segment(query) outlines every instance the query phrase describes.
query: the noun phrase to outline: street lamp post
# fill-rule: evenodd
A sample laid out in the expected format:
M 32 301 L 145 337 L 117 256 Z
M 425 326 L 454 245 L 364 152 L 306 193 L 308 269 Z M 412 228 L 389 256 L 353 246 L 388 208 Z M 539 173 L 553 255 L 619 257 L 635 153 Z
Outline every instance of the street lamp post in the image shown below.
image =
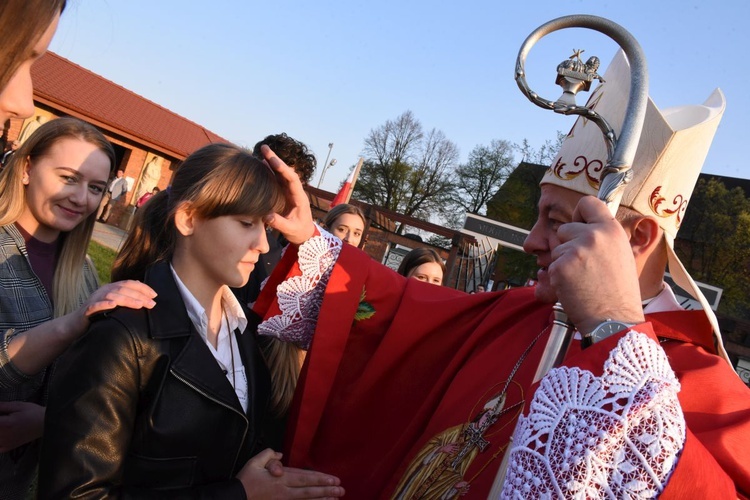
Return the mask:
M 324 177 L 326 171 L 329 167 L 330 166 L 328 162 L 334 144 L 332 142 L 328 144 L 328 151 L 325 162 L 324 162 L 322 171 L 318 181 L 317 188 L 320 188 L 321 183 Z M 334 162 L 335 164 L 335 160 L 334 158 Z
M 337 160 L 334 158 L 330 160 L 330 162 L 326 165 L 325 165 L 321 174 L 321 177 L 319 181 L 318 186 L 318 188 L 325 175 L 326 171 L 337 163 Z

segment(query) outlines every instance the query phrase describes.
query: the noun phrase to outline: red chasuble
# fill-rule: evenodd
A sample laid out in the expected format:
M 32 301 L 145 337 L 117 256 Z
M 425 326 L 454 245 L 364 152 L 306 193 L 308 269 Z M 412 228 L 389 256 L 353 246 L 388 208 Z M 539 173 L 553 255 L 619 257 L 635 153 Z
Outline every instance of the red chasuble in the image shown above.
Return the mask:
M 404 278 L 371 260 L 367 255 L 345 244 L 326 286 L 310 349 L 301 375 L 289 421 L 285 456 L 289 465 L 338 475 L 350 498 L 487 498 L 520 413 L 527 413 L 537 387 L 531 384 L 549 332 L 551 306 L 535 301 L 532 288 L 473 295 Z M 713 351 L 710 328 L 700 312 L 659 313 L 634 329 L 661 344 L 682 387 L 678 395 L 687 426 L 684 444 L 666 484 L 664 498 L 731 498 L 750 491 L 750 391 Z M 600 377 L 611 350 L 626 333 L 620 333 L 581 352 L 579 346 L 572 348 L 565 363 Z M 296 249 L 290 248 L 266 287 L 255 309 L 267 318 L 279 314 L 273 291 L 286 276 L 299 274 Z M 498 416 L 487 428 L 482 427 L 493 410 Z

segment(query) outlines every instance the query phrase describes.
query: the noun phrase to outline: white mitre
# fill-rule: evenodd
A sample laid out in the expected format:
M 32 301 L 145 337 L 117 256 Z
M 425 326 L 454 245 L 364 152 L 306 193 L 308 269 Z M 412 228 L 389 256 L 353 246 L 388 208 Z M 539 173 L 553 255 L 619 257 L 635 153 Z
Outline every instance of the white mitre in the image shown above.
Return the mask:
M 725 108 L 725 97 L 718 87 L 702 105 L 679 106 L 660 111 L 649 97 L 642 133 L 632 167 L 633 177 L 623 193 L 621 205 L 632 209 L 643 215 L 655 217 L 664 231 L 667 245 L 669 271 L 676 284 L 686 291 L 701 304 L 714 330 L 718 353 L 728 360 L 721 337 L 718 322 L 709 304 L 674 252 L 674 240 L 681 224 L 691 195 Z M 602 132 L 591 120 L 579 116 L 552 164 L 539 184 L 553 184 L 587 195 L 597 195 L 600 174 L 607 161 L 607 151 Z M 587 104 L 607 121 L 619 137 L 626 110 L 630 88 L 630 67 L 623 52 L 619 51 L 607 69 L 603 82 L 593 92 Z

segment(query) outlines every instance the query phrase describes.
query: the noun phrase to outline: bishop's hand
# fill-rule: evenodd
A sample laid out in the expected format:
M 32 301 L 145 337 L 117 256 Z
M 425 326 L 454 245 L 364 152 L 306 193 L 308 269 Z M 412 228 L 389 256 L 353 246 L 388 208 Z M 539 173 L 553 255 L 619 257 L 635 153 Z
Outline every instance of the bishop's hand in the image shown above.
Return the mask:
M 290 243 L 297 244 L 302 244 L 313 236 L 315 232 L 309 200 L 298 176 L 295 171 L 284 163 L 267 145 L 262 145 L 261 151 L 267 163 L 281 179 L 286 200 L 286 210 L 284 214 L 273 214 L 264 221 L 271 227 L 281 232 Z
M 596 198 L 589 196 L 581 199 L 574 212 L 572 222 L 560 226 L 557 233 L 561 243 L 552 252 L 553 263 L 548 267 L 551 286 L 555 288 L 559 300 L 572 323 L 584 334 L 591 332 L 597 325 L 610 318 L 626 323 L 640 323 L 644 321 L 636 264 L 627 234 L 619 222 L 614 219 L 605 204 Z

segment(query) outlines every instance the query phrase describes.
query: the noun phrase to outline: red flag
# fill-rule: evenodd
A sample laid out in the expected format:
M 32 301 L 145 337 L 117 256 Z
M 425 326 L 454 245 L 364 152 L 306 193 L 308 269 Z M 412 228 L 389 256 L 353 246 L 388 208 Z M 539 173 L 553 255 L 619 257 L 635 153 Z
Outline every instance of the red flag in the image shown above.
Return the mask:
M 344 184 L 331 203 L 330 208 L 340 204 L 349 202 L 354 186 L 356 182 L 363 163 L 363 158 L 360 158 L 355 168 L 350 174 Z

